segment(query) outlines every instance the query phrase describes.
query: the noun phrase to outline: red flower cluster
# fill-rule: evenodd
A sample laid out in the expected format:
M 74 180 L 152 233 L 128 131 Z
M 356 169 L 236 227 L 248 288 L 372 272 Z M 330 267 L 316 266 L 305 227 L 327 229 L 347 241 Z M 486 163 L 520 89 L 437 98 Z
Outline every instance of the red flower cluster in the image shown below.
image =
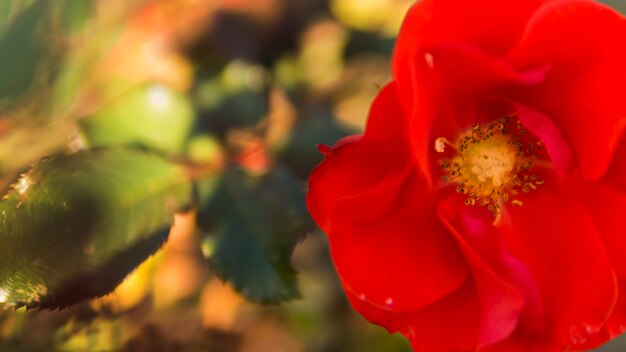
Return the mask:
M 400 33 L 393 61 L 394 80 L 383 89 L 373 103 L 365 135 L 346 138 L 332 148 L 324 148 L 326 158 L 311 175 L 308 203 L 311 214 L 328 236 L 333 260 L 352 305 L 370 321 L 407 336 L 416 351 L 471 351 L 498 352 L 583 350 L 595 347 L 625 330 L 626 320 L 626 140 L 623 135 L 626 118 L 626 19 L 610 8 L 590 0 L 421 0 L 411 8 Z

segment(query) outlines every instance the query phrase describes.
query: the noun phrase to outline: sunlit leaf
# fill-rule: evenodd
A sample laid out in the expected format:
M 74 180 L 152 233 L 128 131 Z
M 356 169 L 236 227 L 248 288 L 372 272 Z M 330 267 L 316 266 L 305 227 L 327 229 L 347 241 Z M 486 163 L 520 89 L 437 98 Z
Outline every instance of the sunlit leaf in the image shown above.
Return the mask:
M 219 192 L 213 199 L 213 203 L 202 209 L 199 214 L 201 224 L 205 229 L 209 228 L 216 237 L 211 253 L 214 272 L 223 279 L 232 283 L 234 287 L 251 300 L 264 303 L 274 303 L 298 297 L 299 293 L 295 272 L 290 263 L 293 248 L 312 226 L 306 210 L 303 190 L 296 180 L 285 169 L 277 168 L 262 176 L 251 176 L 238 169 L 229 170 L 223 177 Z
M 215 136 L 208 134 L 199 134 L 191 137 L 187 147 L 187 154 L 191 161 L 200 164 L 220 164 L 223 162 L 224 154 L 223 148 L 218 140 Z
M 150 85 L 132 90 L 92 116 L 81 121 L 81 127 L 92 147 L 135 144 L 141 145 L 169 153 L 180 153 L 183 147 L 194 120 L 194 112 L 186 97 L 162 85 Z
M 103 295 L 115 288 L 126 275 L 160 247 L 167 237 L 168 227 L 172 221 L 174 212 L 190 202 L 191 187 L 182 169 L 153 154 L 133 150 L 111 149 L 50 158 L 41 161 L 19 178 L 0 204 L 0 304 L 54 309 L 68 306 L 86 299 Z

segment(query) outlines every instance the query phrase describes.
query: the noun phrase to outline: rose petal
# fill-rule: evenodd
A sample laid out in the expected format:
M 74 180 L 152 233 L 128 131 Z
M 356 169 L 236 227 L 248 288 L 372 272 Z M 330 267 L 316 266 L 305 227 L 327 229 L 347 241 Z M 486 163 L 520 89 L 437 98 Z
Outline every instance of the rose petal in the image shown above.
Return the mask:
M 398 312 L 415 310 L 432 303 L 460 287 L 467 280 L 468 270 L 467 265 L 456 243 L 438 221 L 425 187 L 418 174 L 414 170 L 403 177 L 389 178 L 375 190 L 355 196 L 343 198 L 336 203 L 332 210 L 328 235 L 332 257 L 344 287 L 362 300 L 380 308 Z
M 480 352 L 545 352 L 568 351 L 560 345 L 545 341 L 539 342 L 531 340 L 524 334 L 518 332 L 510 337 L 510 338 L 499 343 L 481 349 Z
M 601 328 L 611 312 L 617 296 L 616 277 L 604 245 L 595 228 L 592 218 L 583 206 L 542 189 L 538 194 L 525 196 L 523 206 L 507 208 L 501 215 L 503 220 L 497 223 L 503 235 L 503 239 L 514 255 L 529 268 L 539 287 L 545 308 L 545 332 L 540 335 L 527 333 L 527 338 L 555 343 L 562 346 L 584 342 Z
M 626 223 L 623 218 L 626 213 L 626 194 L 614 190 L 606 186 L 595 184 L 584 184 L 576 191 L 581 194 L 593 219 L 596 228 L 601 237 L 604 242 L 617 274 L 620 279 L 626 279 Z
M 416 95 L 408 98 L 412 105 L 410 127 L 414 150 L 418 162 L 428 182 L 431 183 L 431 174 L 429 154 L 433 153 L 433 141 L 440 136 L 452 140 L 481 119 L 483 110 L 495 102 L 507 100 L 522 86 L 536 84 L 542 80 L 545 70 L 538 69 L 520 73 L 506 61 L 494 58 L 472 47 L 458 43 L 452 44 L 447 43 L 427 46 L 418 51 L 420 58 L 415 64 L 412 85 L 416 90 L 408 90 Z
M 586 342 L 586 343 L 576 346 L 576 350 L 590 350 L 599 347 L 607 341 L 617 337 L 626 331 L 626 280 L 619 280 L 619 296 L 616 305 L 609 319 L 600 331 Z
M 394 55 L 394 71 L 397 76 L 401 76 L 405 71 L 405 67 L 418 47 L 440 42 L 461 42 L 469 44 L 491 54 L 503 54 L 511 48 L 521 36 L 527 21 L 535 10 L 543 3 L 548 1 L 536 0 L 514 1 L 499 2 L 490 0 L 459 1 L 455 0 L 419 0 L 408 12 L 398 38 Z M 469 14 L 481 14 L 476 16 Z
M 391 82 L 383 87 L 376 97 L 372 104 L 366 127 L 365 138 L 368 141 L 396 142 L 399 152 L 403 151 L 406 145 L 405 142 L 408 138 L 408 134 L 405 127 L 406 119 L 400 106 L 400 100 L 398 88 L 396 82 Z
M 622 138 L 617 148 L 611 165 L 608 170 L 604 182 L 624 193 L 626 193 L 626 138 Z
M 382 89 L 372 106 L 365 136 L 361 138 L 353 136 L 348 137 L 338 142 L 334 148 L 327 149 L 325 159 L 310 175 L 307 202 L 308 208 L 313 218 L 322 229 L 328 230 L 328 220 L 330 212 L 334 203 L 341 198 L 366 192 L 376 187 L 390 175 L 403 172 L 408 166 L 411 161 L 408 156 L 406 139 L 400 121 L 402 114 L 399 108 L 395 84 L 391 84 Z
M 400 88 L 403 107 L 407 116 L 412 116 L 417 88 L 415 77 L 423 74 L 416 71 L 416 63 L 423 62 L 428 58 L 422 50 L 425 46 L 456 42 L 472 46 L 481 51 L 498 56 L 508 51 L 521 37 L 527 20 L 538 7 L 549 0 L 504 1 L 480 0 L 468 1 L 446 0 L 419 0 L 408 12 L 396 42 L 393 60 L 393 74 Z M 430 85 L 426 84 L 423 89 L 431 89 Z M 480 16 L 474 16 L 468 14 L 480 14 Z M 464 68 L 465 64 L 461 64 L 459 68 Z M 418 99 L 417 104 L 423 104 Z
M 516 329 L 525 301 L 522 291 L 516 287 L 515 283 L 523 283 L 519 278 L 512 278 L 509 274 L 517 271 L 507 269 L 507 262 L 511 261 L 506 259 L 498 231 L 492 226 L 493 218 L 491 213 L 482 208 L 464 206 L 460 195 L 453 195 L 441 203 L 439 207 L 439 215 L 442 221 L 457 241 L 471 267 L 471 271 L 475 282 L 477 296 L 480 303 L 480 318 L 476 323 L 479 327 L 477 343 L 480 347 L 492 344 L 505 339 Z
M 526 104 L 544 113 L 555 121 L 574 150 L 577 163 L 583 176 L 588 179 L 598 179 L 606 172 L 626 122 L 626 102 L 623 98 L 623 86 L 626 81 L 626 71 L 623 66 L 626 61 L 626 46 L 620 44 L 626 36 L 626 19 L 607 6 L 588 0 L 563 0 L 550 3 L 538 10 L 529 23 L 520 46 L 512 52 L 511 59 L 521 70 L 550 64 L 550 69 L 544 83 L 529 93 Z
M 425 186 L 421 178 L 412 171 L 412 161 L 405 136 L 406 132 L 399 120 L 403 117 L 398 107 L 396 87 L 392 84 L 382 90 L 372 107 L 370 119 L 364 138 L 339 142 L 311 176 L 307 203 L 312 216 L 328 235 L 332 253 L 338 272 L 346 287 L 361 295 L 366 295 L 369 302 L 391 310 L 413 310 L 436 300 L 462 285 L 468 275 L 466 265 L 454 242 L 443 230 L 436 220 L 432 209 L 428 209 Z
M 572 161 L 572 152 L 557 126 L 546 116 L 542 113 L 520 103 L 514 103 L 518 116 L 524 127 L 538 137 L 542 142 L 546 149 L 551 160 L 554 165 L 559 176 L 564 177 L 568 171 L 571 171 Z
M 588 350 L 599 346 L 608 340 L 616 337 L 626 331 L 626 259 L 624 255 L 626 251 L 626 224 L 623 220 L 623 216 L 626 212 L 626 194 L 623 190 L 616 190 L 603 184 L 587 184 L 577 189 L 587 206 L 588 210 L 592 216 L 596 227 L 605 244 L 619 279 L 619 296 L 613 312 L 601 331 L 584 344 L 577 347 L 582 350 Z M 618 164 L 623 165 L 623 159 L 616 159 L 609 175 L 615 176 L 624 170 Z M 625 178 L 621 178 L 622 186 Z
M 347 291 L 349 300 L 355 309 L 363 314 L 368 321 L 386 327 L 389 332 L 400 332 L 408 338 L 414 351 L 442 352 L 475 350 L 478 337 L 479 305 L 473 281 L 469 279 L 461 288 L 440 300 L 422 309 L 407 313 L 399 313 L 383 310 L 361 299 Z

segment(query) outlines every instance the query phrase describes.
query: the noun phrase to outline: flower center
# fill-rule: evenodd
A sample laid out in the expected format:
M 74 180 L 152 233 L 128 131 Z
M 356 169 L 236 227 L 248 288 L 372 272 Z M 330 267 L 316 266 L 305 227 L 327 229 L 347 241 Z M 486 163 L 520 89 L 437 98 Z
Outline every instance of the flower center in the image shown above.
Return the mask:
M 456 191 L 467 196 L 465 204 L 472 206 L 476 204 L 487 207 L 495 215 L 499 214 L 501 206 L 509 202 L 516 207 L 523 204 L 518 196 L 535 190 L 545 182 L 529 172 L 538 158 L 538 152 L 542 145 L 539 141 L 534 143 L 522 141 L 522 136 L 527 133 L 518 120 L 514 129 L 509 127 L 511 115 L 497 120 L 487 126 L 474 125 L 468 133 L 460 137 L 456 144 L 451 144 L 445 137 L 437 138 L 435 142 L 435 148 L 437 152 L 444 153 L 446 145 L 452 146 L 455 155 L 450 158 L 440 159 L 440 166 L 444 170 L 443 181 L 457 184 Z
M 502 135 L 497 135 L 483 142 L 470 145 L 465 152 L 467 159 L 463 165 L 465 173 L 478 184 L 485 185 L 491 188 L 499 187 L 509 182 L 512 177 L 512 171 L 514 170 L 516 157 L 516 151 L 507 141 Z

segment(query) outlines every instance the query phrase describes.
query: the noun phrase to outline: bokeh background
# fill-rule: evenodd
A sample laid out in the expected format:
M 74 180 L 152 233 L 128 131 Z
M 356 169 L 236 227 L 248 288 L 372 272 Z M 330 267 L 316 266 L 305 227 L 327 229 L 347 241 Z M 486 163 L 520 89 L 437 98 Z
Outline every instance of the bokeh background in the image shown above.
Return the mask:
M 234 167 L 251 177 L 268 174 L 283 175 L 277 187 L 295 182 L 301 190 L 284 209 L 301 207 L 308 174 L 321 159 L 316 144 L 333 144 L 338 138 L 362 131 L 372 99 L 390 77 L 389 64 L 395 36 L 411 0 L 46 0 L 0 0 L 0 188 L 7 188 L 16 173 L 45 155 L 113 144 L 135 143 L 185 161 L 206 181 L 199 192 L 211 193 L 213 176 L 229 175 Z M 301 297 L 280 304 L 264 305 L 252 303 L 233 287 L 217 278 L 209 260 L 216 240 L 195 224 L 198 217 L 201 225 L 221 220 L 207 219 L 202 210 L 178 215 L 165 247 L 134 271 L 113 294 L 59 311 L 28 311 L 21 309 L 0 312 L 0 351 L 182 351 L 257 352 L 411 351 L 405 339 L 368 323 L 351 309 L 344 296 L 329 257 L 326 239 L 319 231 L 309 226 L 293 252 L 292 265 L 297 271 Z M 616 340 L 600 351 L 626 351 L 626 342 Z M 301 212 L 295 213 L 304 222 L 311 221 Z M 624 10 L 624 1 L 611 4 Z M 216 207 L 228 208 L 217 200 Z

